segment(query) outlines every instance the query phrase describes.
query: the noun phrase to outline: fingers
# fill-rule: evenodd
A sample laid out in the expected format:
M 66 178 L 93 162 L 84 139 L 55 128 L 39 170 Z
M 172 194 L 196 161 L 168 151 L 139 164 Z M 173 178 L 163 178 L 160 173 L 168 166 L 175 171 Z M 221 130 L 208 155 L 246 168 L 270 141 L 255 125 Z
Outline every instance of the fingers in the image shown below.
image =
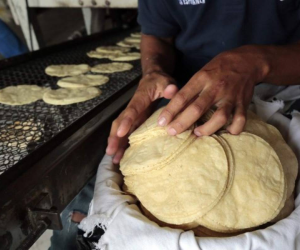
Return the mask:
M 139 116 L 142 112 L 144 112 L 147 107 L 150 106 L 151 102 L 150 98 L 146 95 L 142 97 L 140 93 L 137 93 L 132 99 L 125 110 L 123 111 L 122 116 L 118 118 L 120 121 L 119 125 L 116 132 L 118 137 L 123 137 L 128 133 L 132 126 L 134 122 Z
M 116 153 L 113 158 L 113 163 L 115 164 L 119 164 L 121 159 L 122 159 L 123 156 L 125 151 L 128 146 L 128 142 L 127 137 L 125 141 L 124 139 L 126 138 L 123 138 L 123 139 L 120 143 L 119 147 Z
M 82 213 L 78 211 L 75 211 L 71 213 L 71 221 L 76 223 L 80 223 L 83 219 L 87 217 L 87 215 Z
M 226 103 L 225 103 L 217 109 L 209 121 L 198 127 L 194 130 L 195 135 L 199 136 L 206 135 L 210 135 L 214 133 L 223 127 L 227 122 L 231 114 L 233 105 L 229 102 L 228 102 Z
M 171 135 L 175 135 L 180 133 L 186 130 L 187 129 L 199 119 L 209 108 L 212 104 L 213 100 L 211 96 L 208 92 L 209 91 L 202 91 L 198 98 L 193 102 L 173 121 L 169 124 L 168 129 L 168 133 Z
M 118 148 L 119 142 L 118 144 L 119 138 L 115 136 L 113 137 L 109 137 L 108 140 L 108 145 L 106 149 L 106 154 L 112 156 L 110 155 L 114 155 L 116 152 Z
M 151 88 L 144 88 L 138 89 L 130 102 L 127 107 L 124 111 L 119 127 L 117 130 L 117 137 L 123 137 L 128 134 L 129 131 L 133 124 L 138 118 L 151 104 L 153 102 L 159 98 L 161 98 L 165 95 L 171 98 L 177 91 L 177 87 L 173 84 L 169 84 L 172 82 L 170 78 L 162 77 L 157 80 L 157 83 L 149 82 L 154 86 Z
M 138 115 L 139 114 L 130 113 L 130 111 L 127 111 L 126 114 L 128 116 L 126 116 L 122 119 L 120 124 L 117 130 L 117 136 L 119 137 L 123 137 L 128 133 L 131 128 L 132 125 L 134 121 Z
M 139 121 L 141 116 L 143 116 L 145 112 L 150 106 L 152 102 L 164 96 L 172 98 L 177 91 L 177 87 L 172 84 L 175 81 L 168 77 L 160 75 L 148 75 L 141 81 L 138 89 L 129 103 L 127 107 L 113 123 L 108 141 L 108 145 L 106 151 L 107 155 L 114 155 L 114 162 L 119 162 L 125 150 L 121 150 L 122 147 L 121 142 L 121 138 L 127 138 L 136 126 L 136 121 Z M 167 88 L 168 85 L 172 85 L 171 86 Z
M 112 124 L 112 125 L 109 137 L 108 138 L 108 145 L 106 149 L 106 154 L 110 155 L 114 155 L 116 152 L 118 148 L 119 144 L 119 138 L 116 136 L 118 127 L 119 127 L 119 123 L 118 120 L 115 120 Z
M 120 152 L 116 158 L 116 156 L 118 149 L 127 144 L 128 138 L 129 137 L 125 135 L 127 135 L 129 131 L 132 131 L 132 129 L 134 121 L 131 117 L 123 118 L 125 112 L 124 110 L 117 119 L 112 123 L 112 127 L 108 139 L 108 144 L 106 150 L 106 154 L 111 155 L 115 155 L 116 159 L 118 159 L 121 153 Z M 121 155 L 120 159 L 123 156 Z
M 158 119 L 158 124 L 161 126 L 165 126 L 169 124 L 176 116 L 176 115 L 184 109 L 187 105 L 201 90 L 198 91 L 191 87 L 186 85 L 185 87 L 184 87 L 177 93 L 175 95 L 171 100 L 170 102 L 164 109 L 161 113 Z M 180 124 L 177 126 L 180 127 Z
M 237 135 L 235 134 L 239 134 L 242 132 L 244 127 L 246 123 L 246 106 L 243 104 L 237 104 L 233 118 L 232 124 L 227 128 L 227 132 L 228 131 L 232 134 Z
M 122 149 L 118 149 L 117 153 L 114 155 L 113 159 L 113 163 L 115 164 L 119 164 L 124 154 L 125 150 L 126 149 L 120 148 Z

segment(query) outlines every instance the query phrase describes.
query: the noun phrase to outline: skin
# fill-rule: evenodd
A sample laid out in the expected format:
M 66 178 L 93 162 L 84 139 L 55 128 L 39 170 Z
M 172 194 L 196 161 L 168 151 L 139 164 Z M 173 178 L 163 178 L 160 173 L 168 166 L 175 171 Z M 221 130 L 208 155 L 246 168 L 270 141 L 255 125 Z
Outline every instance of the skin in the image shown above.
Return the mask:
M 194 123 L 209 109 L 213 107 L 217 110 L 210 120 L 204 124 L 195 128 L 194 132 L 196 136 L 211 135 L 226 124 L 232 114 L 232 122 L 226 129 L 232 134 L 238 134 L 242 132 L 246 121 L 246 111 L 251 101 L 255 85 L 260 82 L 266 82 L 278 85 L 300 84 L 300 72 L 296 65 L 300 65 L 300 42 L 284 46 L 262 45 L 247 45 L 221 53 L 214 58 L 195 74 L 179 92 L 175 80 L 171 77 L 173 73 L 175 58 L 173 38 L 159 38 L 152 36 L 142 35 L 141 47 L 143 76 L 136 92 L 127 107 L 113 123 L 106 151 L 107 155 L 114 155 L 113 162 L 116 164 L 120 162 L 128 143 L 128 136 L 152 114 L 155 101 L 163 97 L 171 100 L 161 113 L 158 119 L 158 126 L 165 126 L 170 135 L 175 135 L 184 131 Z

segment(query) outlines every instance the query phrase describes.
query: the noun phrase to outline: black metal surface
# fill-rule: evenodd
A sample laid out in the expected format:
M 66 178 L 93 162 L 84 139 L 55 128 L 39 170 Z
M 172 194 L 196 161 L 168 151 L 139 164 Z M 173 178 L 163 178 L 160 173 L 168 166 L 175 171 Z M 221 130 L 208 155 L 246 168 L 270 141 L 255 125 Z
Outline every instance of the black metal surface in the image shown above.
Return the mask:
M 81 103 L 63 106 L 56 106 L 47 104 L 40 100 L 31 104 L 19 106 L 11 106 L 0 104 L 0 133 L 3 137 L 0 137 L 0 173 L 4 173 L 14 165 L 20 162 L 24 157 L 33 153 L 38 148 L 47 142 L 62 131 L 68 129 L 77 121 L 114 94 L 135 79 L 140 75 L 140 66 L 139 61 L 133 61 L 134 69 L 129 71 L 112 74 L 108 74 L 110 78 L 109 83 L 100 87 L 103 92 L 102 95 L 94 99 Z M 8 86 L 26 84 L 35 84 L 41 86 L 49 87 L 54 89 L 58 88 L 56 83 L 59 78 L 46 75 L 44 71 L 47 66 L 54 64 L 75 64 L 86 63 L 93 66 L 102 62 L 110 62 L 106 59 L 93 59 L 86 56 L 87 52 L 101 45 L 114 44 L 125 36 L 130 34 L 130 31 L 116 32 L 107 36 L 99 37 L 95 37 L 87 42 L 72 46 L 62 51 L 55 52 L 45 56 L 21 63 L 15 66 L 0 70 L 0 89 Z
M 133 70 L 110 75 L 111 79 L 106 85 L 100 87 L 104 95 L 86 102 L 64 106 L 52 106 L 39 101 L 35 103 L 16 107 L 0 105 L 0 134 L 5 136 L 0 137 L 0 166 L 5 166 L 5 170 L 0 176 L 0 249 L 16 249 L 21 246 L 24 250 L 35 241 L 45 228 L 39 226 L 39 221 L 44 219 L 49 220 L 49 228 L 59 228 L 59 221 L 57 217 L 88 181 L 94 176 L 101 158 L 104 154 L 111 123 L 117 116 L 132 97 L 138 82 L 140 73 L 139 61 L 135 61 Z M 56 83 L 58 78 L 51 77 L 44 74 L 44 68 L 51 64 L 70 64 L 87 63 L 92 66 L 99 63 L 109 61 L 89 58 L 84 54 L 100 45 L 113 44 L 133 32 L 129 31 L 113 31 L 101 36 L 95 36 L 29 54 L 6 61 L 0 61 L 0 88 L 11 85 L 26 84 L 35 84 L 48 87 L 57 88 Z

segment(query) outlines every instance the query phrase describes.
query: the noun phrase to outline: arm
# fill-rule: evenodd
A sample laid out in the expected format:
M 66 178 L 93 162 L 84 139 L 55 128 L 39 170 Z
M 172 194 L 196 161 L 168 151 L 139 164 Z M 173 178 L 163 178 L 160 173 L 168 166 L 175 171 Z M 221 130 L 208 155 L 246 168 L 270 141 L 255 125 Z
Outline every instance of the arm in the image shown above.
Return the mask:
M 173 38 L 160 38 L 153 36 L 143 34 L 141 42 L 141 57 L 143 76 L 152 72 L 162 72 L 171 75 L 174 69 L 175 55 L 173 45 Z
M 152 111 L 153 102 L 162 97 L 168 98 L 172 98 L 177 91 L 174 79 L 170 76 L 174 69 L 175 54 L 174 52 L 172 38 L 159 38 L 152 36 L 142 35 L 141 47 L 142 55 L 142 65 L 143 75 L 138 87 L 133 97 L 126 108 L 113 123 L 108 141 L 108 145 L 106 151 L 107 155 L 114 155 L 113 162 L 118 164 L 128 144 L 128 136 L 149 117 Z
M 231 134 L 238 134 L 242 131 L 246 121 L 246 113 L 248 105 L 251 101 L 254 87 L 258 82 L 267 82 L 279 85 L 284 84 L 288 85 L 300 83 L 300 43 L 283 46 L 263 45 L 247 45 L 228 51 L 221 53 L 214 58 L 192 77 L 188 83 L 178 92 L 162 112 L 159 117 L 159 121 L 164 120 L 163 126 L 167 126 L 169 134 L 174 135 L 183 132 L 202 116 L 210 107 L 215 106 L 217 110 L 209 121 L 195 129 L 194 132 L 197 136 L 205 135 L 209 135 L 215 132 L 227 123 L 229 117 L 233 114 L 232 124 L 226 128 Z M 183 111 L 176 119 L 177 114 Z
M 299 69 L 300 65 L 300 42 L 297 43 L 283 46 L 268 46 L 264 45 L 260 46 L 250 46 L 247 48 L 251 54 L 251 52 L 261 56 L 263 58 L 262 65 L 265 69 L 261 81 L 271 83 L 277 85 L 291 85 L 300 84 L 300 73 Z

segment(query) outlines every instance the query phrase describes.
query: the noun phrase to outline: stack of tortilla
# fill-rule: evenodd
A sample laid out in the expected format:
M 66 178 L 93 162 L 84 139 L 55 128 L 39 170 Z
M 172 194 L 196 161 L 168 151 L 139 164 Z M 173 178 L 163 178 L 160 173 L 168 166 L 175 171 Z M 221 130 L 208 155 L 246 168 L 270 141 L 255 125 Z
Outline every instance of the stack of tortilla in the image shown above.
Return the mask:
M 141 38 L 142 34 L 139 32 L 135 32 L 137 33 L 133 33 L 128 37 L 121 41 L 117 43 L 118 46 L 126 48 L 135 48 L 139 50 L 140 48 Z
M 130 52 L 130 48 L 123 47 L 117 46 L 102 46 L 97 48 L 95 49 L 97 50 L 88 52 L 87 55 L 92 58 L 96 58 L 101 59 L 105 58 L 109 59 L 113 61 L 131 61 L 140 59 L 141 55 L 139 52 Z
M 252 113 L 249 112 L 245 131 L 239 135 L 232 135 L 223 130 L 211 136 L 196 137 L 193 133 L 194 126 L 179 135 L 173 136 L 168 135 L 165 128 L 157 127 L 157 120 L 161 110 L 158 110 L 140 127 L 129 137 L 130 146 L 126 151 L 120 165 L 121 172 L 124 176 L 124 185 L 126 190 L 137 197 L 141 203 L 144 214 L 162 226 L 170 226 L 186 230 L 193 229 L 197 235 L 209 235 L 208 231 L 228 234 L 229 235 L 254 229 L 269 222 L 273 222 L 283 218 L 290 214 L 294 206 L 293 192 L 297 173 L 297 159 L 276 128 L 262 121 Z

